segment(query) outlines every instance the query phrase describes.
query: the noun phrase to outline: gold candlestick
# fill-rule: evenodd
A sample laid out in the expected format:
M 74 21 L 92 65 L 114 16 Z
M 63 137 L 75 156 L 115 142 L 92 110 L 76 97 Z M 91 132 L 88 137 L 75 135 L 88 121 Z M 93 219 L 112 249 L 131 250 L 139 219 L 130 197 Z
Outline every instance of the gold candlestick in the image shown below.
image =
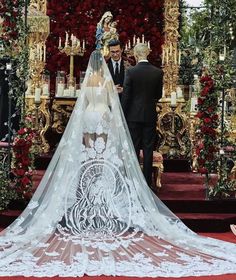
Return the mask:
M 68 56 L 70 56 L 70 68 L 69 81 L 69 85 L 73 85 L 74 79 L 73 80 L 74 74 L 74 56 L 79 55 L 79 56 L 83 56 L 86 50 L 85 49 L 85 42 L 83 39 L 82 45 L 82 47 L 80 43 L 80 39 L 79 41 L 72 33 L 71 38 L 71 44 L 72 45 L 68 44 L 68 33 L 66 33 L 66 36 L 65 45 L 63 48 L 61 45 L 61 38 L 59 38 L 59 44 L 58 48 L 61 53 L 65 53 Z

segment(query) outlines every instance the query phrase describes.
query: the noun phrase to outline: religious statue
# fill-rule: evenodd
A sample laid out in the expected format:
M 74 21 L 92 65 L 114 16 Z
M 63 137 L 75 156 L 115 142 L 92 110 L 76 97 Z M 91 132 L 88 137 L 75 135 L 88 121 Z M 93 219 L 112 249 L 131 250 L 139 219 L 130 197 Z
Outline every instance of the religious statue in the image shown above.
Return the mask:
M 102 52 L 104 56 L 107 56 L 109 53 L 108 46 L 109 42 L 113 39 L 118 39 L 119 36 L 118 35 L 116 27 L 117 26 L 117 22 L 115 21 L 113 21 L 113 16 L 111 12 L 109 11 L 108 11 L 104 13 L 101 19 L 98 23 L 97 25 L 96 36 L 96 49 L 101 49 Z

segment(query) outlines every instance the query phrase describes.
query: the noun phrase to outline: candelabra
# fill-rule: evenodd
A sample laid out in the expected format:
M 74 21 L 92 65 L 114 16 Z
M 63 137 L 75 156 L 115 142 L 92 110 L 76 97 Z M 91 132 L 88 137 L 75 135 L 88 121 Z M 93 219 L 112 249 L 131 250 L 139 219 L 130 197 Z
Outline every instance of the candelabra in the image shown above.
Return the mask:
M 147 45 L 151 52 L 150 45 L 150 41 L 145 41 L 145 36 L 143 35 L 141 36 L 141 40 L 138 36 L 137 39 L 135 34 L 133 37 L 132 44 L 130 39 L 129 41 L 128 39 L 128 44 L 127 42 L 125 46 L 124 53 L 129 57 L 133 57 L 134 55 L 134 49 L 133 49 L 135 45 L 139 43 L 143 43 L 147 44 Z
M 80 41 L 72 34 L 71 37 L 71 44 L 69 44 L 68 37 L 68 33 L 66 32 L 65 46 L 63 47 L 62 48 L 61 42 L 61 38 L 59 38 L 59 44 L 58 48 L 61 53 L 65 53 L 68 56 L 70 56 L 70 67 L 69 82 L 69 86 L 73 86 L 74 82 L 74 56 L 79 55 L 79 56 L 83 56 L 86 50 L 85 47 L 85 43 L 84 39 L 82 42 L 82 46 Z

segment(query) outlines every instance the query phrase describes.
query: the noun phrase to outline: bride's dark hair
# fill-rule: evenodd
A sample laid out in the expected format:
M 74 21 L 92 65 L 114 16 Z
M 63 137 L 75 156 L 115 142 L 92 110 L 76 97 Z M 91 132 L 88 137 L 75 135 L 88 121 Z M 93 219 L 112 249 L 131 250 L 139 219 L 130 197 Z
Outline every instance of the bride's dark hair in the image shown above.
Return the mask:
M 96 50 L 92 52 L 90 58 L 90 64 L 93 71 L 99 71 L 101 69 L 103 62 L 103 57 L 102 53 L 98 50 Z

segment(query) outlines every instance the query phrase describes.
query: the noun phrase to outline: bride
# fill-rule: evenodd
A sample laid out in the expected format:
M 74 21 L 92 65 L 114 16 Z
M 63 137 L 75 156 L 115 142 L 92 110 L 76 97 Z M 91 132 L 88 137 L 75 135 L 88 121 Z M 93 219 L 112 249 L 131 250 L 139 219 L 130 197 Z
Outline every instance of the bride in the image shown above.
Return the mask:
M 228 273 L 236 273 L 236 245 L 213 239 L 199 236 L 187 228 L 150 190 L 145 181 L 139 166 L 124 117 L 119 102 L 119 97 L 103 57 L 99 51 L 94 51 L 91 55 L 80 95 L 61 141 L 39 186 L 24 212 L 7 228 L 1 233 L 0 242 L 0 276 L 36 276 L 40 277 L 65 276 L 102 275 L 152 277 L 173 277 L 209 275 L 214 275 Z

